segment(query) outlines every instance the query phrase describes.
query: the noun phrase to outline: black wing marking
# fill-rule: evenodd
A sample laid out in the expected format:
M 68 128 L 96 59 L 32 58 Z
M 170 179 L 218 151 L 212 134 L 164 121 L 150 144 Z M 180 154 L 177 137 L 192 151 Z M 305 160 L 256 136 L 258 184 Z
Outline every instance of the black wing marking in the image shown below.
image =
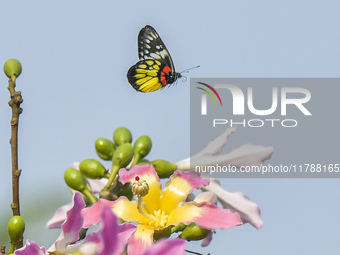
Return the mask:
M 143 28 L 142 28 L 138 36 L 138 47 L 139 59 L 142 60 L 152 59 L 161 61 L 163 63 L 171 68 L 172 72 L 176 73 L 175 72 L 175 71 L 172 59 L 166 47 L 163 42 L 154 28 L 148 25 L 147 25 Z

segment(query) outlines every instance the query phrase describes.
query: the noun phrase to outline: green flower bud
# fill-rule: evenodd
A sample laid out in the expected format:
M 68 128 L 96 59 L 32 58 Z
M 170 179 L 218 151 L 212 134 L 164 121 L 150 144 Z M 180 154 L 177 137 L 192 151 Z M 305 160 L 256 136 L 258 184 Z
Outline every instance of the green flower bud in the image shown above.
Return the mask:
M 172 233 L 176 232 L 180 232 L 184 230 L 184 229 L 188 226 L 183 223 L 180 223 L 176 226 L 172 227 L 171 231 Z
M 131 184 L 127 183 L 126 184 L 125 183 L 117 193 L 118 198 L 120 196 L 124 196 L 128 198 L 130 201 L 133 197 L 132 187 Z
M 173 163 L 164 160 L 158 159 L 160 160 L 155 160 L 151 162 L 151 163 L 155 169 L 157 173 L 160 178 L 167 178 L 171 176 L 177 168 L 177 165 Z
M 95 142 L 95 146 L 96 152 L 99 157 L 104 160 L 112 160 L 113 154 L 115 150 L 115 146 L 110 140 L 103 138 L 98 138 Z
M 64 175 L 64 179 L 67 185 L 72 189 L 82 192 L 86 189 L 87 189 L 87 183 L 85 178 L 81 172 L 73 168 L 69 168 L 65 170 Z
M 10 220 L 8 224 L 8 231 L 12 245 L 16 245 L 20 240 L 21 239 L 25 229 L 25 224 L 21 216 L 13 216 Z
M 146 159 L 142 159 L 138 161 L 138 165 L 141 165 L 150 164 L 150 161 Z
M 21 74 L 22 70 L 22 68 L 21 64 L 18 60 L 14 59 L 8 59 L 4 65 L 4 71 L 7 77 L 11 78 L 14 74 L 15 77 L 17 77 Z
M 134 144 L 134 156 L 139 155 L 140 155 L 140 158 L 144 158 L 145 156 L 149 154 L 150 150 L 151 150 L 152 144 L 151 140 L 149 136 L 144 135 L 144 136 L 139 137 Z
M 194 201 L 195 197 L 196 196 L 192 193 L 191 193 L 187 195 L 186 202 L 189 202 Z
M 132 135 L 130 131 L 127 128 L 123 127 L 119 127 L 114 131 L 113 138 L 114 143 L 118 146 L 119 146 L 125 143 L 131 143 L 132 141 Z
M 79 169 L 84 176 L 91 179 L 100 179 L 104 177 L 108 177 L 109 176 L 107 171 L 103 165 L 98 161 L 93 159 L 87 159 L 80 162 L 79 167 Z
M 189 241 L 194 240 L 201 240 L 208 236 L 211 231 L 211 230 L 201 228 L 194 223 L 191 223 L 186 227 L 180 235 L 180 237 Z
M 166 228 L 161 230 L 157 230 L 154 232 L 153 239 L 156 241 L 163 238 L 169 238 L 172 233 L 171 230 L 172 227 L 170 226 Z
M 134 165 L 136 164 L 143 158 L 147 155 L 148 155 L 151 149 L 152 145 L 151 139 L 147 136 L 142 136 L 138 138 L 134 144 L 134 157 L 132 165 Z
M 113 166 L 120 168 L 118 169 L 126 167 L 131 161 L 133 156 L 133 151 L 132 147 L 130 143 L 125 143 L 121 145 L 115 150 L 113 157 Z

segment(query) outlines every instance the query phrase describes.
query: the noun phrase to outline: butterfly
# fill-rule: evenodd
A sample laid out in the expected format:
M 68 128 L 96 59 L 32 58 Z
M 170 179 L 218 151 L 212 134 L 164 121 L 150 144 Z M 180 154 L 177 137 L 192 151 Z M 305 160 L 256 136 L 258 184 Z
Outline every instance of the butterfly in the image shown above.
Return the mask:
M 179 78 L 183 76 L 180 73 L 176 72 L 174 66 L 172 59 L 166 47 L 158 34 L 154 28 L 148 25 L 140 30 L 138 37 L 138 52 L 140 61 L 135 64 L 136 65 L 131 66 L 127 73 L 127 78 L 129 82 L 136 91 L 143 92 L 153 92 L 175 82 Z

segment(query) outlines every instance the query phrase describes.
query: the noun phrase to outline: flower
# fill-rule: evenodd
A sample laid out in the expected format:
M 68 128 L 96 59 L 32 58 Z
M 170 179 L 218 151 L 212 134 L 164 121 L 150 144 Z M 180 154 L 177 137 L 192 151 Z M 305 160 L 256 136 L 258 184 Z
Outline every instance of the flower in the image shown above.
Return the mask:
M 193 163 L 198 160 L 200 165 L 206 165 L 217 164 L 221 166 L 226 165 L 237 166 L 259 165 L 272 156 L 273 147 L 265 147 L 261 145 L 253 143 L 249 143 L 236 148 L 227 154 L 216 156 L 214 155 L 221 152 L 226 143 L 228 138 L 232 133 L 236 132 L 236 128 L 228 128 L 224 133 L 212 141 L 201 151 L 192 157 L 180 161 L 176 163 L 178 170 L 185 171 L 190 170 L 190 161 Z M 255 203 L 251 202 L 243 193 L 231 193 L 224 190 L 226 192 L 218 192 L 218 199 L 224 207 L 240 213 L 241 219 L 244 223 L 248 222 L 258 229 L 262 226 L 262 221 L 260 217 L 260 211 Z M 47 224 L 47 228 L 56 228 L 60 227 L 66 216 L 66 211 L 70 209 L 71 203 L 58 209 Z M 87 179 L 93 192 L 96 193 L 100 191 L 104 186 L 107 179 L 95 180 Z M 215 184 L 211 183 L 207 188 L 214 192 L 217 190 L 222 191 Z M 245 211 L 252 211 L 258 213 L 252 213 L 245 217 Z M 74 163 L 72 168 L 79 169 L 79 163 Z M 242 204 L 242 208 L 239 207 L 240 204 Z M 213 178 L 211 182 L 215 182 Z M 250 210 L 248 208 L 256 208 Z
M 67 217 L 62 226 L 62 232 L 56 242 L 48 249 L 48 254 L 68 255 L 68 254 L 91 255 L 119 255 L 123 254 L 126 245 L 129 239 L 137 227 L 128 223 L 117 225 L 117 217 L 112 212 L 110 208 L 103 208 L 101 215 L 101 220 L 103 223 L 103 227 L 97 232 L 91 233 L 82 241 L 78 242 L 79 236 L 79 232 L 83 226 L 84 221 L 80 211 L 85 207 L 85 204 L 81 194 L 77 192 L 73 196 L 72 208 L 67 213 Z M 44 247 L 41 247 L 37 244 L 28 240 L 24 247 L 15 251 L 15 255 L 45 255 L 46 251 Z
M 220 208 L 215 205 L 205 202 L 189 202 L 185 203 L 187 196 L 195 189 L 209 184 L 209 179 L 194 178 L 190 178 L 190 173 L 175 172 L 170 178 L 163 190 L 157 174 L 152 165 L 146 165 L 142 166 L 135 166 L 129 171 L 122 169 L 119 171 L 120 181 L 122 184 L 129 183 L 133 184 L 137 182 L 139 187 L 143 187 L 148 190 L 146 196 L 144 190 L 139 194 L 138 201 L 131 201 L 123 196 L 114 201 L 109 201 L 101 198 L 97 203 L 90 207 L 82 210 L 82 214 L 84 218 L 84 227 L 88 227 L 93 224 L 97 225 L 100 221 L 100 215 L 103 207 L 109 206 L 116 215 L 124 221 L 137 223 L 137 229 L 129 241 L 128 250 L 128 255 L 137 255 L 142 254 L 152 245 L 155 231 L 165 231 L 168 227 L 175 226 L 181 223 L 188 224 L 194 222 L 201 228 L 213 230 L 218 228 L 225 229 L 242 224 L 239 215 L 228 210 Z M 138 182 L 140 181 L 145 181 L 147 185 Z M 142 205 L 143 201 L 144 207 Z
M 228 128 L 224 133 L 212 141 L 208 143 L 207 147 L 192 157 L 178 162 L 177 165 L 179 170 L 190 170 L 190 163 L 200 165 L 210 165 L 217 164 L 221 166 L 234 166 L 238 167 L 243 166 L 253 166 L 262 164 L 265 160 L 270 158 L 273 152 L 273 147 L 265 147 L 259 144 L 251 143 L 237 147 L 227 154 L 216 156 L 214 155 L 221 152 L 226 143 L 228 138 L 232 133 L 236 132 L 236 128 Z M 248 222 L 258 229 L 262 226 L 263 222 L 260 215 L 260 208 L 246 196 L 243 193 L 239 192 L 230 193 L 222 188 L 217 179 L 211 179 L 210 184 L 201 189 L 211 191 L 217 196 L 218 201 L 222 204 L 223 208 L 229 209 L 240 214 L 241 219 L 244 223 Z

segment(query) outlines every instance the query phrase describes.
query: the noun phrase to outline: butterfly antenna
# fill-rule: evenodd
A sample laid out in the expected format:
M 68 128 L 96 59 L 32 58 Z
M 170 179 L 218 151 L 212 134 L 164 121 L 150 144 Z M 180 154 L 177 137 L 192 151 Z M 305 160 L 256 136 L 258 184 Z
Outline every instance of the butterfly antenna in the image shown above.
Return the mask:
M 200 66 L 200 65 L 196 66 L 195 66 L 188 69 L 184 70 L 181 72 L 179 73 L 181 74 L 185 72 L 187 73 L 191 70 L 197 68 L 201 67 Z
M 186 82 L 187 81 L 187 77 L 185 76 L 181 76 L 181 80 L 182 82 Z

